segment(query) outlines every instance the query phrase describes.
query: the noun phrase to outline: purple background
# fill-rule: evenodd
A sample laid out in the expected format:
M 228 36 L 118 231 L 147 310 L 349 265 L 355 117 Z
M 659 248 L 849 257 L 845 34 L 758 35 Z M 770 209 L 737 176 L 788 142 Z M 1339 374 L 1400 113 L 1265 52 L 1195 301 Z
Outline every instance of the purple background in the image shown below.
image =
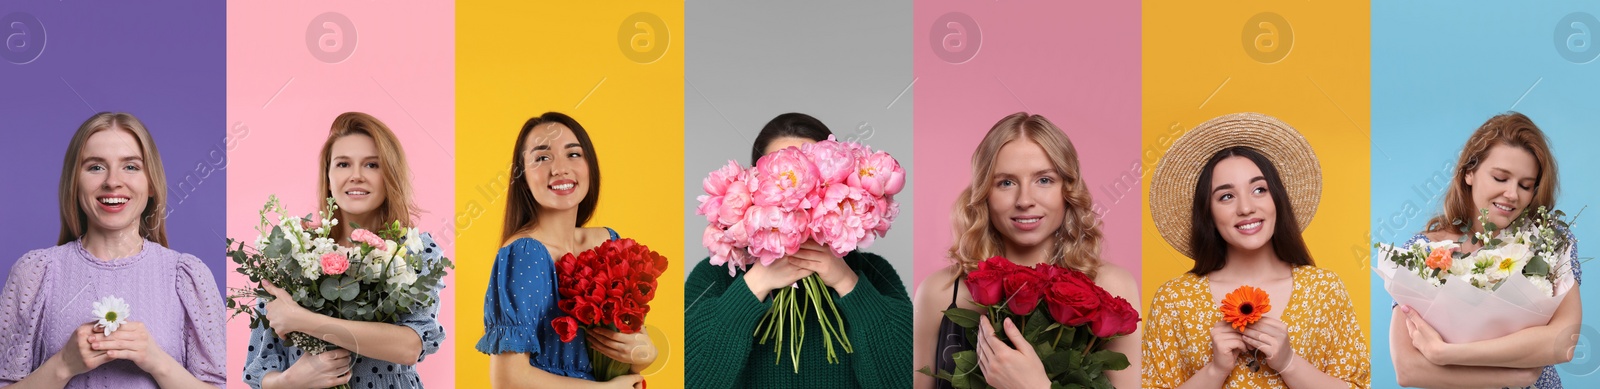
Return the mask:
M 168 240 L 170 248 L 199 257 L 209 265 L 218 286 L 225 285 L 224 231 L 226 146 L 225 91 L 225 2 L 193 0 L 152 2 L 95 1 L 30 1 L 0 3 L 0 19 L 15 12 L 29 13 L 44 26 L 44 50 L 33 62 L 20 65 L 0 58 L 0 154 L 0 177 L 5 187 L 0 190 L 0 277 L 8 274 L 13 263 L 29 250 L 54 246 L 59 233 L 58 188 L 61 165 L 68 142 L 79 125 L 97 111 L 131 112 L 147 125 L 163 157 L 169 194 Z M 21 41 L 11 37 L 19 31 L 10 23 L 0 23 L 0 50 L 10 50 Z

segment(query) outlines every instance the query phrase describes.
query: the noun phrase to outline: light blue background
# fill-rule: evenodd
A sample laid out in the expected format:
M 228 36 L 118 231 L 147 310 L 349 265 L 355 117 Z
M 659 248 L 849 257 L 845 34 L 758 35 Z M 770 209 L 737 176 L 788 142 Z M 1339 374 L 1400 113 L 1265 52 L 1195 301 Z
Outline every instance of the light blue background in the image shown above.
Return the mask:
M 1555 42 L 1557 22 L 1572 11 L 1600 15 L 1600 4 L 1590 1 L 1510 3 L 1423 1 L 1373 1 L 1372 6 L 1372 240 L 1389 243 L 1405 240 L 1421 230 L 1427 219 L 1441 210 L 1440 201 L 1456 158 L 1470 133 L 1492 115 L 1514 109 L 1529 116 L 1550 138 L 1561 176 L 1557 207 L 1570 213 L 1589 206 L 1574 228 L 1585 258 L 1600 252 L 1600 173 L 1600 153 L 1595 150 L 1600 144 L 1600 60 L 1577 65 L 1562 57 Z M 1558 366 L 1565 388 L 1600 388 L 1600 306 L 1600 288 L 1593 283 L 1600 277 L 1600 263 L 1586 263 L 1590 279 L 1581 292 L 1586 303 L 1583 332 L 1572 362 Z M 1372 383 L 1375 388 L 1397 387 L 1388 341 L 1392 301 L 1375 273 L 1372 277 Z M 1589 26 L 1592 33 L 1600 33 L 1600 26 Z M 1599 50 L 1592 41 L 1587 50 Z

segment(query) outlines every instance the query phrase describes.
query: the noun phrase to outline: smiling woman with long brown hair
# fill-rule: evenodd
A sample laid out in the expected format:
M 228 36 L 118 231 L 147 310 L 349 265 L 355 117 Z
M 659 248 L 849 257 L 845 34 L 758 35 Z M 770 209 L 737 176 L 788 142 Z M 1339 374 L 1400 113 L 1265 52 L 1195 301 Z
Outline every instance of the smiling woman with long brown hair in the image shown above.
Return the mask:
M 429 292 L 436 304 L 414 309 L 394 323 L 351 321 L 320 314 L 300 306 L 285 291 L 267 283 L 264 287 L 278 298 L 257 306 L 272 325 L 253 328 L 244 373 L 245 382 L 253 387 L 277 388 L 329 387 L 345 384 L 386 387 L 396 385 L 414 388 L 422 383 L 414 365 L 438 350 L 445 338 L 444 329 L 437 320 L 439 284 Z M 317 187 L 318 200 L 332 198 L 338 206 L 334 216 L 340 221 L 329 236 L 338 237 L 340 245 L 349 246 L 349 228 L 376 228 L 393 223 L 406 227 L 414 226 L 417 209 L 413 203 L 410 170 L 398 138 L 383 122 L 365 113 L 347 112 L 335 118 L 320 151 Z M 306 355 L 281 340 L 291 332 L 301 332 L 327 341 L 341 348 L 315 355 Z M 429 233 L 420 235 L 425 257 L 439 258 L 443 254 Z

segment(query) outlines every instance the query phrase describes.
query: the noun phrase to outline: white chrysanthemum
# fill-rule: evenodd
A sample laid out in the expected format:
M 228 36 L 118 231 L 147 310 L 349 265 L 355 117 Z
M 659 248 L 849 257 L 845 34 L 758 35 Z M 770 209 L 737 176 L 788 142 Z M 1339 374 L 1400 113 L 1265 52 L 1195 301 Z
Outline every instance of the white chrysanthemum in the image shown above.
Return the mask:
M 1539 290 L 1547 296 L 1554 296 L 1553 286 L 1550 281 L 1544 278 L 1536 277 L 1532 278 L 1529 278 L 1529 280 L 1535 288 Z
M 97 319 L 97 324 L 103 328 L 103 335 L 109 336 L 128 320 L 131 309 L 124 300 L 113 295 L 108 295 L 93 303 L 93 314 Z

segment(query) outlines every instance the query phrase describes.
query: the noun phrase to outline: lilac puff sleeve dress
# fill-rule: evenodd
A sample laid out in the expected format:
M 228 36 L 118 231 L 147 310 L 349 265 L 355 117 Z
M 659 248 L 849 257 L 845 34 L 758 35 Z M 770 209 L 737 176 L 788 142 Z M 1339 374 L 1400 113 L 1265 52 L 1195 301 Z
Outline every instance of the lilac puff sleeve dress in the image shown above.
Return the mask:
M 123 298 L 130 307 L 127 320 L 143 323 L 157 345 L 201 381 L 219 386 L 225 385 L 224 305 L 210 269 L 195 256 L 174 251 L 146 240 L 140 252 L 129 257 L 106 261 L 95 258 L 77 241 L 29 252 L 13 265 L 0 296 L 0 387 L 23 380 L 64 347 L 78 326 L 94 321 L 92 303 L 106 296 Z M 115 360 L 71 379 L 66 388 L 158 388 L 153 377 L 128 360 Z

